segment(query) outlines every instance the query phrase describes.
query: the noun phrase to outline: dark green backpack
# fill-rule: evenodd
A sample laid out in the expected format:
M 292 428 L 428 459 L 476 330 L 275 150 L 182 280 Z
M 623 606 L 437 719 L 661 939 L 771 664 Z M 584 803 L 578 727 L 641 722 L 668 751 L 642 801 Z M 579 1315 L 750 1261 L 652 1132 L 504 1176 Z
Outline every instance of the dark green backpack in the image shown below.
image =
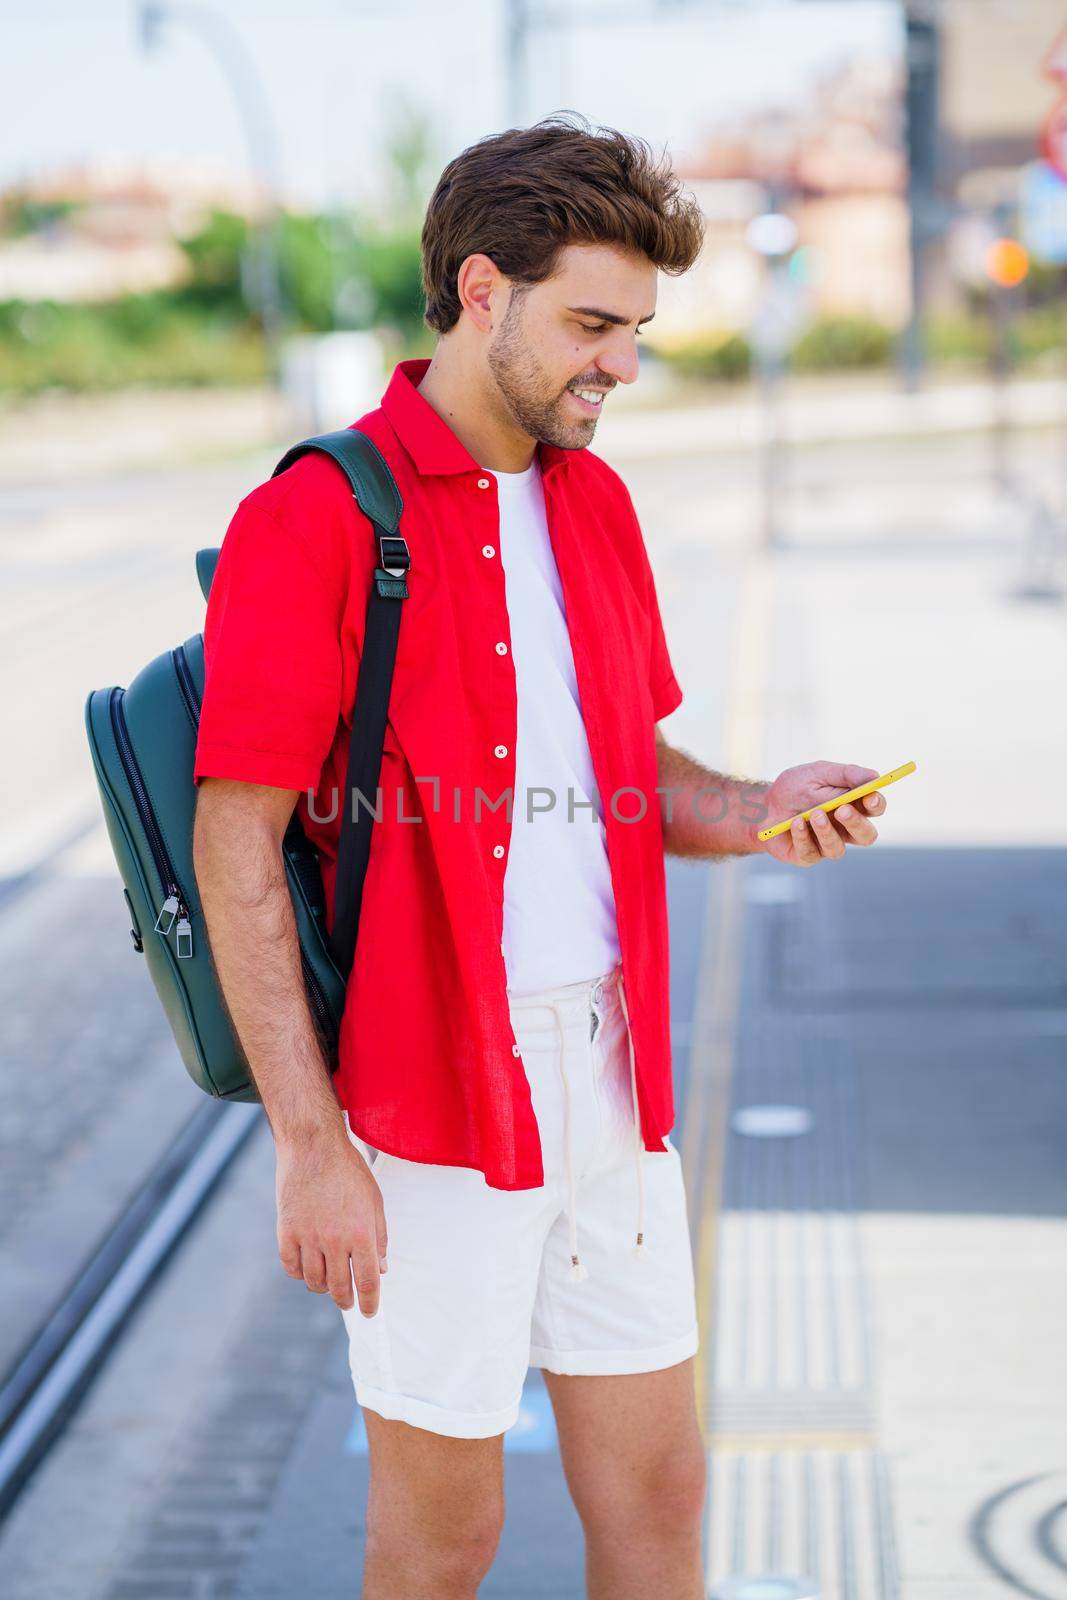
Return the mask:
M 193 868 L 192 839 L 196 796 L 193 769 L 204 683 L 203 637 L 199 633 L 149 662 L 128 686 L 92 690 L 85 705 L 86 727 L 106 822 L 130 915 L 133 948 L 143 954 L 190 1076 L 208 1095 L 235 1100 L 259 1100 L 254 1081 L 226 1007 L 211 956 Z M 354 951 L 374 818 L 368 807 L 376 797 L 403 599 L 407 598 L 408 546 L 398 530 L 403 504 L 390 469 L 371 440 L 354 428 L 306 439 L 286 453 L 271 476 L 276 476 L 309 451 L 323 451 L 343 467 L 358 505 L 372 523 L 379 557 L 368 596 L 365 641 L 358 679 L 337 868 L 334 922 L 328 935 L 320 862 L 294 811 L 282 847 L 300 945 L 302 970 L 310 1009 L 331 1072 L 336 1070 L 339 1032 Z M 195 566 L 206 601 L 220 550 L 199 550 Z M 366 798 L 367 805 L 351 805 L 353 788 Z

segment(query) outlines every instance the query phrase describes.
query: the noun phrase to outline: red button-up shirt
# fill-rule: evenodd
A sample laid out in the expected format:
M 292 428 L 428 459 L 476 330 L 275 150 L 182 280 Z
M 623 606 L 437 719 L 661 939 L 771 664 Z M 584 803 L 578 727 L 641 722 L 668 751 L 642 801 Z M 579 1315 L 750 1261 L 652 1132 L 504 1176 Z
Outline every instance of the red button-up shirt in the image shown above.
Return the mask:
M 511 829 L 507 805 L 492 805 L 514 787 L 517 701 L 500 545 L 497 485 L 418 391 L 426 361 L 399 364 L 378 409 L 358 420 L 395 473 L 405 507 L 401 527 L 411 555 L 380 779 L 380 820 L 376 820 L 333 1083 L 353 1130 L 372 1147 L 411 1160 L 475 1168 L 497 1189 L 524 1189 L 544 1183 L 538 1126 L 509 1014 L 503 947 L 504 880 Z M 225 535 L 204 623 L 206 682 L 194 773 L 301 790 L 297 815 L 321 854 L 329 927 L 356 684 L 376 542 L 339 466 L 313 453 L 242 499 Z M 619 476 L 591 451 L 539 448 L 550 537 L 559 572 L 580 700 L 604 823 L 632 1033 L 644 1147 L 658 1152 L 673 1123 L 665 866 L 654 725 L 683 699 L 667 650 L 650 564 L 630 497 Z

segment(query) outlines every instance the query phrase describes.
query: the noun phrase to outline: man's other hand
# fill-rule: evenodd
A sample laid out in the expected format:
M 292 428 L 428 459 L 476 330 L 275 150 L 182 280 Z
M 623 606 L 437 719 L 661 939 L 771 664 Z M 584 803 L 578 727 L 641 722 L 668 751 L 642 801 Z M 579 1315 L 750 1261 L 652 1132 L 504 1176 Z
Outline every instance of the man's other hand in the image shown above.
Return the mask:
M 848 845 L 870 846 L 879 836 L 871 818 L 884 812 L 887 802 L 881 790 L 827 813 L 819 807 L 880 775 L 877 769 L 819 761 L 787 769 L 777 778 L 764 798 L 769 824 L 815 807 L 810 818 L 795 821 L 789 831 L 761 843 L 766 853 L 783 862 L 804 867 L 843 857 Z

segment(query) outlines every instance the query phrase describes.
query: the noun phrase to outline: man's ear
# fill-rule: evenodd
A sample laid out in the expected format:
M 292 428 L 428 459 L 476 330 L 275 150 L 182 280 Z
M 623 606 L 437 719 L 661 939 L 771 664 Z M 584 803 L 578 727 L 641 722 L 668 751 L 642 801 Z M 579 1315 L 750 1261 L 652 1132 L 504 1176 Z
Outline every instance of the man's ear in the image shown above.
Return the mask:
M 460 267 L 457 277 L 457 292 L 461 305 L 480 332 L 488 332 L 492 326 L 494 300 L 499 303 L 501 290 L 504 283 L 503 276 L 491 258 L 481 253 L 475 253 L 465 258 Z

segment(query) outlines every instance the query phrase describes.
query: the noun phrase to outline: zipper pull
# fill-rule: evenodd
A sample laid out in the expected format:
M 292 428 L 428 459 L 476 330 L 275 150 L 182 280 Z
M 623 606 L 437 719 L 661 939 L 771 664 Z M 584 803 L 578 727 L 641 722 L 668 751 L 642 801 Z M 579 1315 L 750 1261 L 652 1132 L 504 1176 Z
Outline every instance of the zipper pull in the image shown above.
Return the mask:
M 184 915 L 178 920 L 176 930 L 176 951 L 178 958 L 191 958 L 193 954 L 193 945 L 191 925 L 188 915 Z
M 178 896 L 174 894 L 169 894 L 161 907 L 153 930 L 166 936 L 170 931 L 178 914 L 179 906 Z M 163 920 L 169 912 L 169 919 L 166 926 L 162 926 Z

